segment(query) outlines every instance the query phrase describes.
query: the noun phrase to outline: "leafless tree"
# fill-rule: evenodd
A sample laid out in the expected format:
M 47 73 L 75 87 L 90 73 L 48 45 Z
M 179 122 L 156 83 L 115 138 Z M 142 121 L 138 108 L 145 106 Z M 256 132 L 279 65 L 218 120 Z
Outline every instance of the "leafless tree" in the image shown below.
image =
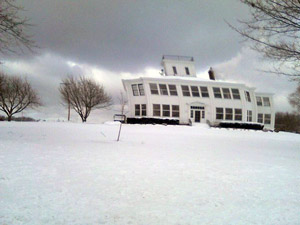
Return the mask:
M 1 73 L 0 76 L 0 111 L 3 111 L 7 116 L 9 121 L 11 121 L 13 115 L 22 111 L 29 107 L 36 107 L 41 105 L 40 100 L 35 90 L 31 86 L 26 79 L 22 79 L 21 77 L 13 76 L 9 76 Z
M 276 63 L 273 70 L 268 72 L 290 76 L 294 80 L 300 79 L 300 4 L 300 0 L 240 0 L 240 1 L 251 8 L 251 19 L 249 20 L 239 21 L 241 25 L 241 28 L 237 28 L 229 24 L 232 28 L 248 40 L 254 41 L 252 47 L 260 53 L 261 53 L 268 59 L 274 60 Z
M 33 41 L 31 36 L 27 34 L 27 29 L 32 26 L 29 22 L 28 18 L 24 18 L 19 16 L 19 12 L 24 10 L 23 8 L 15 4 L 15 0 L 0 0 L 0 52 L 5 54 L 8 53 L 15 53 L 20 49 L 22 53 L 26 49 L 32 51 L 36 46 L 34 41 Z
M 82 76 L 77 79 L 72 76 L 67 77 L 69 78 L 63 79 L 62 84 L 66 84 L 59 87 L 60 92 L 63 100 L 66 104 L 70 104 L 73 109 L 78 113 L 82 120 L 82 122 L 86 122 L 87 119 L 93 109 L 105 108 L 111 105 L 111 98 L 105 91 L 103 86 L 97 83 L 93 80 Z
M 296 108 L 297 113 L 300 114 L 300 81 L 298 85 L 298 86 L 296 90 L 296 91 L 289 95 L 289 101 L 291 105 L 295 108 Z
M 120 94 L 117 98 L 118 102 L 120 105 L 120 111 L 121 115 L 123 115 L 127 112 L 125 112 L 125 107 L 128 101 L 124 95 L 123 91 L 122 93 L 121 91 Z

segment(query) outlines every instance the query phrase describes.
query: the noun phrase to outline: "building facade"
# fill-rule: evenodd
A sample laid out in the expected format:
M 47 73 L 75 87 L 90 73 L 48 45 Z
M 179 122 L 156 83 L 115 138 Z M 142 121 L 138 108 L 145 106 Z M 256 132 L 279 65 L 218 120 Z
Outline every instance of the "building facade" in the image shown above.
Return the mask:
M 275 114 L 272 94 L 268 93 L 257 93 L 254 88 L 249 87 L 244 84 L 239 83 L 225 82 L 216 80 L 212 70 L 208 71 L 210 79 L 205 79 L 197 78 L 194 61 L 193 57 L 167 56 L 163 56 L 162 61 L 164 72 L 161 77 L 142 77 L 135 79 L 126 79 L 122 80 L 124 88 L 127 93 L 129 112 L 128 117 L 144 117 L 179 120 L 179 124 L 198 123 L 207 123 L 216 125 L 222 121 L 249 123 L 262 123 L 266 129 L 274 129 Z

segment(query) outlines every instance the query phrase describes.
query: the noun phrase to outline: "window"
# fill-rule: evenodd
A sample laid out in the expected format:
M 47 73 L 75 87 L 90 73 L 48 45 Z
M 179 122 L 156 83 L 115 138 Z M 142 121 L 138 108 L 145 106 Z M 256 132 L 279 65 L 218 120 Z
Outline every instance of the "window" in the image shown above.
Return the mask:
M 217 98 L 222 98 L 221 92 L 220 88 L 214 87 L 213 86 L 214 97 Z
M 150 85 L 150 90 L 152 95 L 159 95 L 157 84 L 153 83 L 148 84 Z
M 263 97 L 263 102 L 264 106 L 265 106 L 269 107 L 270 105 L 270 101 L 269 97 Z
M 234 112 L 235 110 L 234 120 L 237 121 L 242 121 L 242 109 L 235 109 Z
M 199 90 L 197 86 L 191 86 L 192 96 L 195 97 L 200 97 Z
M 257 119 L 258 124 L 259 123 L 263 123 L 263 114 L 259 113 Z
M 264 117 L 264 124 L 271 124 L 271 114 L 265 114 Z
M 223 98 L 226 99 L 231 99 L 231 96 L 229 88 L 222 88 L 223 94 Z
M 168 85 L 170 94 L 172 96 L 177 96 L 177 92 L 176 85 Z
M 143 84 L 138 84 L 138 87 L 140 96 L 144 96 L 145 95 L 144 91 Z
M 223 108 L 216 108 L 216 119 L 221 120 L 223 120 L 224 115 Z
M 177 70 L 175 66 L 172 67 L 174 75 L 177 75 Z
M 141 109 L 142 115 L 142 116 L 146 116 L 147 112 L 146 114 L 147 110 L 146 112 L 146 104 L 142 104 L 141 107 L 142 111 Z
M 262 98 L 258 96 L 256 98 L 257 106 L 262 106 Z
M 240 96 L 239 89 L 231 89 L 232 93 L 233 99 L 240 99 Z
M 205 111 L 201 111 L 202 118 L 204 119 L 205 117 Z
M 170 117 L 170 105 L 162 105 L 163 111 L 163 116 L 166 117 Z
M 185 68 L 186 75 L 190 75 L 189 69 L 190 68 L 186 67 Z
M 201 92 L 201 96 L 204 97 L 209 97 L 208 88 L 203 86 L 200 87 Z
M 180 113 L 179 115 L 179 105 L 172 105 L 172 117 L 179 117 Z
M 182 91 L 183 96 L 190 96 L 189 86 L 185 85 L 181 85 Z
M 160 94 L 163 95 L 168 95 L 168 92 L 166 84 L 159 84 Z
M 245 96 L 247 101 L 250 102 L 251 102 L 251 100 L 250 93 L 247 91 L 245 91 Z
M 139 94 L 137 86 L 137 84 L 132 84 L 133 97 L 134 96 L 138 96 Z
M 160 117 L 161 116 L 160 109 L 160 104 L 153 104 L 153 116 L 159 116 Z
M 140 104 L 142 105 L 136 104 L 135 107 L 135 116 L 146 116 L 146 104 Z
M 140 106 L 141 105 L 137 104 L 135 106 L 135 116 L 140 116 Z
M 252 111 L 251 110 L 247 110 L 247 122 L 252 122 Z
M 233 118 L 233 109 L 231 108 L 226 108 L 225 111 L 225 119 L 228 120 L 232 120 Z

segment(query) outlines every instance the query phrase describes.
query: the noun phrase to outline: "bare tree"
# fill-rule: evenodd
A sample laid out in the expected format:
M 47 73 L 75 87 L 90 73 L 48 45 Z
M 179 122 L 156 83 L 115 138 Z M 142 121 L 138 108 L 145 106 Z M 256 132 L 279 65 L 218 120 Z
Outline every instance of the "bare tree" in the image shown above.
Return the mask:
M 268 72 L 290 76 L 293 79 L 300 79 L 300 10 L 300 0 L 240 0 L 240 1 L 251 8 L 251 20 L 239 21 L 242 26 L 241 28 L 237 28 L 230 25 L 230 26 L 248 40 L 254 41 L 252 47 L 260 53 L 261 53 L 268 59 L 274 60 L 276 63 L 273 70 Z
M 291 105 L 295 108 L 296 108 L 297 113 L 300 114 L 300 81 L 298 85 L 298 86 L 296 90 L 296 91 L 289 95 L 289 101 Z
M 124 95 L 125 94 L 121 91 L 119 96 L 117 98 L 118 102 L 120 105 L 120 111 L 121 115 L 123 115 L 127 112 L 125 112 L 125 107 L 128 101 Z
M 40 100 L 35 90 L 31 86 L 26 79 L 21 78 L 16 76 L 8 76 L 4 74 L 0 74 L 0 111 L 3 111 L 7 116 L 9 121 L 11 121 L 13 115 L 22 111 L 29 107 L 36 107 L 41 105 Z
M 81 76 L 78 80 L 72 76 L 64 79 L 62 83 L 67 85 L 60 86 L 59 88 L 62 98 L 65 103 L 70 104 L 73 109 L 78 113 L 82 120 L 82 122 L 86 122 L 87 119 L 93 109 L 105 108 L 111 105 L 111 98 L 105 91 L 103 86 L 98 84 L 94 81 L 92 79 Z
M 23 8 L 15 4 L 15 0 L 0 0 L 0 52 L 5 53 L 3 54 L 10 53 L 16 53 L 19 49 L 22 53 L 26 49 L 32 51 L 33 48 L 37 47 L 31 36 L 27 34 L 27 29 L 32 26 L 29 22 L 28 18 L 25 17 L 23 18 L 19 16 L 19 12 L 24 10 Z

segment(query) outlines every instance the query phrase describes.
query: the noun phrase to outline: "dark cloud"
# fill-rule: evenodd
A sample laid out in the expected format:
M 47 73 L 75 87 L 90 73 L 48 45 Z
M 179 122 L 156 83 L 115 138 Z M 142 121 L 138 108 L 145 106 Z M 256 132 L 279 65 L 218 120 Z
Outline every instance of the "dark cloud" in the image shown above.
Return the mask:
M 32 30 L 38 45 L 42 47 L 41 52 L 52 51 L 66 58 L 86 63 L 98 65 L 113 71 L 141 71 L 147 66 L 160 67 L 159 60 L 162 54 L 192 55 L 196 58 L 198 67 L 205 67 L 209 64 L 213 64 L 234 56 L 240 47 L 238 41 L 240 37 L 226 25 L 225 20 L 235 23 L 236 18 L 243 18 L 247 11 L 239 1 L 231 0 L 200 1 L 162 0 L 153 1 L 113 0 L 109 1 L 89 0 L 31 0 L 23 1 L 18 1 L 25 7 L 27 15 L 35 25 Z

